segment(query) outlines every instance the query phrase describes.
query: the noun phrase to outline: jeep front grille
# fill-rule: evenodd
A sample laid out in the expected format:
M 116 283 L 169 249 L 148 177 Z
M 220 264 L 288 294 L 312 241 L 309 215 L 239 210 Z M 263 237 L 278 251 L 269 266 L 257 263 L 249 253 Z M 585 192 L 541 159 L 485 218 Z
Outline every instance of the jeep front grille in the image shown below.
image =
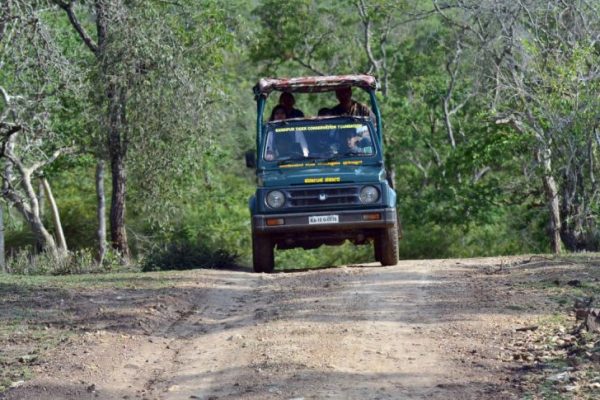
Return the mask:
M 359 193 L 359 187 L 322 187 L 318 188 L 307 188 L 291 189 L 287 190 L 289 208 L 313 206 L 313 207 L 326 206 L 345 205 L 360 204 Z

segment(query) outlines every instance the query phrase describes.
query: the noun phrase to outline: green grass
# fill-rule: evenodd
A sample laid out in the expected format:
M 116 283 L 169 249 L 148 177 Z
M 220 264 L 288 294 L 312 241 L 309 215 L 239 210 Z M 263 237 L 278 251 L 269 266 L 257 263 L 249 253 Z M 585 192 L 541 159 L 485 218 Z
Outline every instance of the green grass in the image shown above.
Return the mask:
M 552 327 L 564 326 L 572 321 L 567 314 L 560 312 L 548 315 L 539 319 L 539 324 L 543 326 Z
M 18 275 L 0 274 L 0 296 L 6 291 L 6 287 L 12 287 L 27 294 L 36 289 L 43 288 L 55 288 L 67 290 L 92 289 L 122 289 L 133 288 L 156 289 L 168 287 L 177 281 L 184 280 L 190 280 L 194 278 L 194 271 L 166 271 L 162 272 L 140 273 L 142 272 L 110 273 L 75 275 L 54 276 L 32 275 Z
M 13 367 L 8 369 L 4 369 L 0 374 L 0 394 L 7 390 L 13 382 L 21 380 L 25 381 L 30 379 L 34 376 L 29 366 L 24 365 L 19 367 Z M 4 361 L 0 357 L 0 366 L 5 365 Z

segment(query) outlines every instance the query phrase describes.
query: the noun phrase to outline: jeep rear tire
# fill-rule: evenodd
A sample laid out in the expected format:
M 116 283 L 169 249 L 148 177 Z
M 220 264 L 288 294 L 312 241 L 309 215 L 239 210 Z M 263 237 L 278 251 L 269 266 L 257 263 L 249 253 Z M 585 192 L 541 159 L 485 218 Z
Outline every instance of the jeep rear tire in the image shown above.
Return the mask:
M 398 224 L 395 220 L 393 227 L 384 228 L 374 242 L 375 254 L 376 259 L 384 266 L 388 266 L 397 265 L 399 256 L 398 229 Z
M 254 272 L 259 273 L 263 272 L 270 273 L 274 272 L 274 244 L 268 236 L 263 236 L 254 234 L 252 235 L 253 255 L 253 268 Z

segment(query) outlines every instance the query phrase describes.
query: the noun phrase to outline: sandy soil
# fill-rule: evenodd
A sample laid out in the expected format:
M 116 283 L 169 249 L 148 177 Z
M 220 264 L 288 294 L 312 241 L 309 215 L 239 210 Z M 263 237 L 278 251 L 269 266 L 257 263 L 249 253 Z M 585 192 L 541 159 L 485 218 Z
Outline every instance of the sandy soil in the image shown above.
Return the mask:
M 267 275 L 236 271 L 197 270 L 184 273 L 173 287 L 153 290 L 117 289 L 65 295 L 61 300 L 69 315 L 67 323 L 77 326 L 77 333 L 68 337 L 33 367 L 35 378 L 5 393 L 6 399 L 369 399 L 511 399 L 521 396 L 515 375 L 521 364 L 504 356 L 506 344 L 515 340 L 515 329 L 536 322 L 543 313 L 544 298 L 537 298 L 513 285 L 504 272 L 519 264 L 518 259 L 495 259 L 404 261 L 393 267 L 366 265 Z M 536 271 L 519 269 L 521 278 Z

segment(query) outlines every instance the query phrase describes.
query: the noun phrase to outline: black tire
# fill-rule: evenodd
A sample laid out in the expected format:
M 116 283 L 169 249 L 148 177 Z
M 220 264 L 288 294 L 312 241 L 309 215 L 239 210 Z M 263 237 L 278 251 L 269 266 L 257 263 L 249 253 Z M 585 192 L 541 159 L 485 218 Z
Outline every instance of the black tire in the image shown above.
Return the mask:
M 377 237 L 374 243 L 376 259 L 384 266 L 390 266 L 398 264 L 399 253 L 398 230 L 397 220 L 392 227 L 386 228 L 381 231 L 378 238 Z
M 271 240 L 268 236 L 262 236 L 253 234 L 252 238 L 253 250 L 253 268 L 254 272 L 259 273 L 263 272 L 270 273 L 274 272 L 274 246 Z

